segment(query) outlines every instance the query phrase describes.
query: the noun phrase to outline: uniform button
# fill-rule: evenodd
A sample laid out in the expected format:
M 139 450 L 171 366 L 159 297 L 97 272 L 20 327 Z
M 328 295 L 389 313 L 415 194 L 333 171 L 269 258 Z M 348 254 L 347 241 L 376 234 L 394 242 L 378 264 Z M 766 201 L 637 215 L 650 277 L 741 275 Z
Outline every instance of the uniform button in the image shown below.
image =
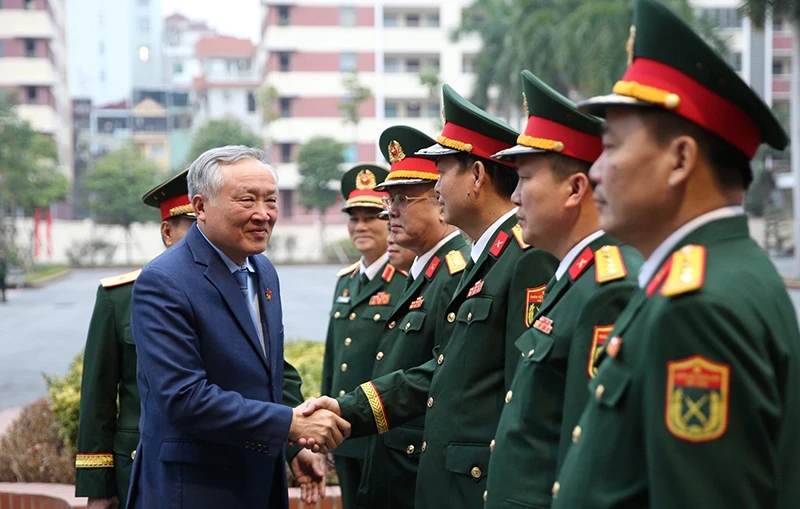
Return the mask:
M 380 361 L 384 357 L 384 353 L 382 352 L 378 352 L 376 356 L 376 360 Z
M 582 431 L 582 428 L 578 425 L 573 429 L 572 438 L 573 443 L 578 443 L 580 439 Z
M 349 366 L 345 363 L 344 362 L 341 366 L 341 370 L 342 372 L 346 372 L 348 367 Z
M 410 328 L 411 324 L 409 323 L 407 323 L 404 328 L 405 331 L 408 331 Z
M 506 395 L 505 398 L 505 402 L 509 404 L 512 399 L 513 394 L 511 390 L 509 390 Z
M 343 390 L 341 390 L 340 389 L 339 394 L 340 397 L 345 395 L 347 393 Z
M 521 355 L 524 359 L 525 356 L 525 353 L 523 352 L 522 351 Z
M 380 320 L 381 316 L 380 314 L 375 314 L 373 318 L 374 321 L 376 322 Z
M 532 349 L 528 352 L 528 358 L 532 357 L 534 355 L 535 351 L 536 350 Z
M 600 384 L 596 387 L 595 393 L 595 397 L 599 402 L 602 398 L 605 390 L 604 385 Z
M 357 313 L 353 312 L 349 315 L 349 318 L 351 321 L 355 319 L 356 318 L 356 314 Z
M 484 491 L 483 495 L 483 499 L 485 503 L 486 502 L 488 497 L 488 491 Z
M 346 338 L 344 341 L 344 345 L 347 347 L 351 345 L 352 341 L 352 339 L 350 338 Z
M 424 452 L 427 450 L 427 442 L 425 441 L 423 441 L 421 449 L 423 453 Z
M 473 478 L 477 479 L 481 477 L 482 473 L 482 472 L 480 468 L 476 466 L 471 469 L 471 474 Z
M 406 450 L 406 451 L 409 456 L 413 454 L 415 450 L 415 449 L 414 445 L 409 445 Z
M 455 321 L 456 316 L 454 312 L 450 312 L 447 317 L 448 322 L 452 323 L 453 322 Z
M 471 321 L 472 317 L 473 316 L 471 312 L 469 312 L 467 316 L 467 320 L 470 321 Z
M 437 364 L 441 365 L 442 364 L 443 364 L 444 359 L 444 355 L 442 354 L 440 354 L 437 359 Z
M 556 499 L 558 496 L 560 489 L 560 484 L 557 480 L 553 485 L 552 489 L 552 493 L 553 499 Z
M 489 445 L 490 451 L 491 452 L 493 452 L 495 448 L 496 444 L 496 442 L 493 438 L 493 441 L 492 439 Z
M 388 328 L 391 329 L 395 328 L 396 324 L 396 321 L 393 321 L 389 323 Z
M 131 454 L 131 459 L 134 460 L 136 455 L 136 450 L 133 450 Z
M 427 407 L 431 408 L 432 407 L 434 403 L 434 399 L 431 397 L 429 397 L 427 401 Z
M 334 318 L 336 319 L 340 318 L 341 314 L 339 311 L 336 311 L 334 314 Z

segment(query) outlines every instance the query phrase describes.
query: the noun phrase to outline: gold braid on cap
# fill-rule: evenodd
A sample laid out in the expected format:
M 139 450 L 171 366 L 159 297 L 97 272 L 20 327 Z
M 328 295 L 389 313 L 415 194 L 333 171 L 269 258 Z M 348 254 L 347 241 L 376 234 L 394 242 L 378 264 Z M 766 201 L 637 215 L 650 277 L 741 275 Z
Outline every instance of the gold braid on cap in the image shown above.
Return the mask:
M 642 84 L 632 81 L 618 81 L 613 88 L 613 93 L 638 99 L 653 104 L 660 105 L 670 110 L 677 108 L 680 104 L 680 97 L 676 94 L 660 89 Z
M 473 149 L 473 145 L 439 135 L 437 138 L 437 142 L 441 145 L 453 149 L 469 153 L 471 153 Z
M 564 145 L 561 141 L 532 137 L 524 134 L 520 134 L 517 139 L 517 144 L 533 148 L 557 152 L 562 152 L 564 149 Z
M 176 207 L 171 208 L 169 212 L 171 217 L 189 214 L 194 214 L 194 209 L 192 205 L 188 204 L 189 205 L 184 205 Z

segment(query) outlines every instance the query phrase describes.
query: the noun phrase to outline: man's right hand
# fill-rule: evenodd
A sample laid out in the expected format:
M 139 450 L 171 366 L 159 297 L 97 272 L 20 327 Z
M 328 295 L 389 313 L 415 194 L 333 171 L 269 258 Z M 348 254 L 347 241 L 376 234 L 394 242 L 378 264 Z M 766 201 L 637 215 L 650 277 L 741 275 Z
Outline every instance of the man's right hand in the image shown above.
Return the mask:
M 115 495 L 114 497 L 102 498 L 92 497 L 88 498 L 86 509 L 119 509 L 119 500 Z
M 323 396 L 318 398 L 311 398 L 306 401 L 295 409 L 301 411 L 303 415 L 307 417 L 312 415 L 319 410 L 326 410 L 334 413 L 341 417 L 341 411 L 337 400 L 327 396 Z M 302 436 L 295 441 L 296 445 L 312 450 L 314 452 L 319 452 L 322 450 L 313 437 Z
M 333 412 L 326 410 L 322 410 L 307 414 L 304 410 L 306 403 L 293 410 L 293 417 L 289 433 L 289 440 L 309 448 L 315 444 L 319 447 L 319 452 L 326 453 L 334 449 L 350 435 L 350 424 Z

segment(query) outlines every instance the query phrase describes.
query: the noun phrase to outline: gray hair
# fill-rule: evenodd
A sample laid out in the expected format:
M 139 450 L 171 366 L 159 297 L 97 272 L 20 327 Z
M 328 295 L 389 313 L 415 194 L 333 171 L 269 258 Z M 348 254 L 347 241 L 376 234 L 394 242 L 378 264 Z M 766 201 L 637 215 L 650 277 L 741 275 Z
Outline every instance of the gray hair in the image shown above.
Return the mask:
M 219 171 L 219 164 L 233 164 L 246 159 L 254 159 L 264 164 L 271 173 L 277 186 L 278 176 L 276 171 L 267 161 L 267 156 L 263 150 L 240 145 L 229 145 L 208 150 L 199 156 L 191 165 L 187 174 L 188 192 L 190 201 L 196 194 L 202 194 L 210 200 L 214 199 L 223 184 L 222 177 Z

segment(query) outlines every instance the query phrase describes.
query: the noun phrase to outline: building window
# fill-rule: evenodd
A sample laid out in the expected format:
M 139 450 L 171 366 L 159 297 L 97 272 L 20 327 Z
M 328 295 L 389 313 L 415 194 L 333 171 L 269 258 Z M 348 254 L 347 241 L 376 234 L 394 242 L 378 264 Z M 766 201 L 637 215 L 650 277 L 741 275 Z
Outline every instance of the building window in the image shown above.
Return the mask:
M 419 72 L 420 68 L 420 59 L 416 58 L 410 58 L 406 60 L 406 72 L 411 73 L 415 73 Z
M 292 159 L 292 143 L 281 143 L 280 145 L 281 163 L 290 163 Z
M 0 57 L 4 57 L 5 56 L 4 47 L 5 49 L 4 42 L 2 41 L 0 41 Z M 0 8 L 2 7 L 0 4 Z
M 37 100 L 37 88 L 34 86 L 27 86 L 26 89 L 26 100 L 27 104 L 36 104 Z
M 281 5 L 283 6 L 278 6 L 278 22 L 280 26 L 288 26 L 290 23 L 290 7 L 285 5 Z
M 438 57 L 434 57 L 432 58 L 426 59 L 424 62 L 424 66 L 426 69 L 439 71 L 440 65 L 440 61 Z
M 25 53 L 27 58 L 35 58 L 36 54 L 36 41 L 33 39 L 25 39 Z
M 475 72 L 475 54 L 464 54 L 462 57 L 462 72 L 467 74 Z
M 385 13 L 384 16 L 384 27 L 397 27 L 398 25 L 398 15 L 395 13 Z
M 421 107 L 419 102 L 413 101 L 408 103 L 407 108 L 407 117 L 413 118 L 417 118 L 421 117 Z
M 408 27 L 419 27 L 420 25 L 420 15 L 418 14 L 412 14 L 410 13 L 405 15 L 405 25 Z
M 290 54 L 287 52 L 280 52 L 279 55 L 279 70 L 282 72 L 290 72 Z
M 138 20 L 138 24 L 140 32 L 145 34 L 149 33 L 150 29 L 150 21 L 148 18 L 144 17 L 140 17 Z
M 384 57 L 384 72 L 389 73 L 395 73 L 400 72 L 400 63 L 398 58 L 392 57 Z
M 398 104 L 393 102 L 386 102 L 384 109 L 384 114 L 385 118 L 398 118 Z
M 340 7 L 340 26 L 345 27 L 354 27 L 357 25 L 356 12 L 356 7 Z
M 280 98 L 279 102 L 280 104 L 280 116 L 284 118 L 291 117 L 291 98 Z
M 357 67 L 356 58 L 356 54 L 352 52 L 344 52 L 340 54 L 340 72 L 352 72 L 356 71 Z
M 179 61 L 173 64 L 173 73 L 176 74 L 182 74 L 183 72 L 183 62 Z
M 428 118 L 439 118 L 441 110 L 439 104 L 435 103 L 428 103 L 425 107 L 425 116 Z
M 700 11 L 701 15 L 705 17 L 717 28 L 738 28 L 742 26 L 742 18 L 737 8 L 701 8 Z
M 256 100 L 255 95 L 252 91 L 248 91 L 247 96 L 247 108 L 248 112 L 252 112 L 251 113 L 256 111 Z
M 140 61 L 144 62 L 149 61 L 150 55 L 150 51 L 148 47 L 146 46 L 140 46 L 138 50 L 138 57 Z
M 346 163 L 353 164 L 358 162 L 358 148 L 356 144 L 351 144 L 345 148 L 343 155 Z
M 293 209 L 294 201 L 294 190 L 288 189 L 280 189 L 279 192 L 279 201 L 281 208 L 281 215 L 285 218 L 292 218 L 294 215 L 294 207 Z
M 773 61 L 772 71 L 773 75 L 786 75 L 790 74 L 790 64 L 787 60 L 780 58 L 774 58 Z
M 439 27 L 440 25 L 440 20 L 439 15 L 440 14 L 437 13 L 433 14 L 426 14 L 425 17 L 425 26 L 428 27 Z
M 36 0 L 25 0 L 24 5 L 25 9 L 28 10 L 35 10 L 36 8 Z

